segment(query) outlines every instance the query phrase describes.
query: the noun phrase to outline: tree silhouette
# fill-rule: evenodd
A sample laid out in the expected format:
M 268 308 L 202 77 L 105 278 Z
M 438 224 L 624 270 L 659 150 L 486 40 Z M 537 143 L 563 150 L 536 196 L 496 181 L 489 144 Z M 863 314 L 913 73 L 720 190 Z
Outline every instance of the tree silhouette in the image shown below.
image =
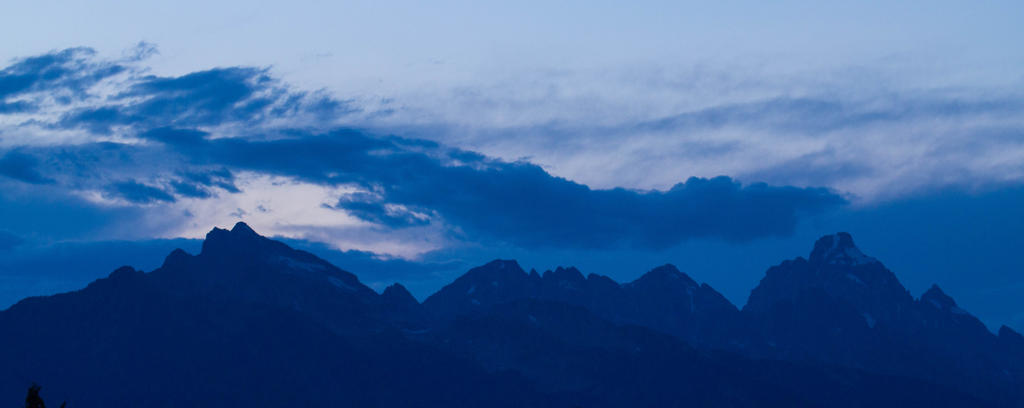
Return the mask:
M 29 388 L 25 403 L 25 408 L 45 408 L 45 404 L 43 400 L 39 394 L 41 387 L 36 384 L 32 384 Z M 66 402 L 63 402 L 60 406 L 60 408 L 66 408 Z
M 45 403 L 39 395 L 40 388 L 37 384 L 33 384 L 29 387 L 25 402 L 25 408 L 45 408 Z

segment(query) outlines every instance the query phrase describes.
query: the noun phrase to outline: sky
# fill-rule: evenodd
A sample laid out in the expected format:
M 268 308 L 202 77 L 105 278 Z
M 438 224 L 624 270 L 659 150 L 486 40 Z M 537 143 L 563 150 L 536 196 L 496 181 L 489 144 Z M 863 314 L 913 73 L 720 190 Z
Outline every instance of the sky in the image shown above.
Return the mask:
M 808 253 L 816 238 L 837 231 L 850 231 L 861 249 L 885 262 L 916 297 L 935 282 L 994 329 L 1003 323 L 1024 330 L 1024 238 L 1024 49 L 1023 6 L 1018 2 L 716 2 L 459 2 L 129 2 L 101 1 L 84 4 L 42 1 L 12 4 L 0 19 L 0 159 L 0 309 L 26 296 L 76 289 L 125 263 L 152 270 L 176 246 L 194 252 L 206 231 L 244 220 L 259 232 L 321 255 L 378 289 L 397 280 L 422 299 L 469 268 L 495 258 L 516 258 L 526 269 L 571 265 L 626 282 L 663 263 L 672 263 L 741 306 L 768 266 Z

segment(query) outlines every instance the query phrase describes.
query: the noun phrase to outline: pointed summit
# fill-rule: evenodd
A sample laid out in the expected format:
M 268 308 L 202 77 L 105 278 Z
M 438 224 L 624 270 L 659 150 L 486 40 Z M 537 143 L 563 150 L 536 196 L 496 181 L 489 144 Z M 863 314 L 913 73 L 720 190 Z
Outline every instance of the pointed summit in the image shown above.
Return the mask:
M 215 227 L 207 234 L 202 246 L 201 254 L 222 253 L 253 252 L 258 251 L 260 247 L 276 247 L 275 249 L 280 250 L 284 245 L 266 238 L 260 235 L 244 222 L 238 222 L 229 230 Z
M 258 236 L 258 235 L 249 225 L 244 222 L 239 221 L 235 224 L 231 230 L 233 234 L 241 235 Z
M 381 295 L 384 302 L 391 305 L 400 306 L 418 305 L 419 303 L 405 287 L 399 283 L 394 283 L 386 288 Z
M 550 282 L 556 282 L 562 286 L 570 285 L 571 286 L 578 287 L 582 286 L 586 279 L 583 275 L 577 268 L 573 267 L 564 268 L 560 266 L 553 271 L 546 271 L 542 276 L 542 280 Z
M 394 283 L 386 288 L 382 293 L 380 298 L 383 309 L 386 313 L 388 319 L 394 324 L 405 329 L 414 330 L 420 330 L 424 328 L 428 318 L 426 311 L 422 306 L 404 286 L 399 283 Z
M 821 254 L 830 252 L 837 249 L 856 248 L 851 235 L 846 232 L 839 232 L 837 233 L 823 236 L 816 241 L 812 253 L 812 257 L 816 254 Z
M 511 260 L 495 259 L 480 267 L 480 269 L 491 269 L 504 270 L 508 269 L 513 270 L 521 270 L 520 266 L 516 260 Z
M 175 248 L 171 253 L 166 256 L 161 268 L 178 268 L 183 266 L 187 264 L 193 257 L 181 248 Z
M 239 221 L 229 230 L 217 227 L 214 227 L 206 236 L 206 240 L 226 238 L 230 237 L 232 239 L 262 237 L 258 233 L 253 230 L 247 223 Z
M 682 272 L 675 266 L 671 264 L 665 264 L 649 271 L 631 283 L 631 285 L 643 285 L 647 284 L 662 285 L 672 282 L 681 282 L 687 287 L 696 287 L 700 285 L 686 274 Z
M 817 239 L 808 261 L 799 257 L 769 268 L 765 276 L 752 292 L 743 310 L 757 314 L 782 313 L 783 305 L 794 305 L 789 311 L 769 317 L 781 319 L 803 319 L 808 317 L 794 314 L 814 310 L 823 310 L 841 305 L 849 310 L 853 320 L 860 324 L 864 320 L 882 322 L 895 322 L 901 319 L 914 303 L 914 299 L 891 271 L 876 259 L 865 255 L 858 249 L 849 233 L 841 232 Z M 862 317 L 866 313 L 870 318 Z
M 473 268 L 459 278 L 424 300 L 423 305 L 436 316 L 454 317 L 461 314 L 468 314 L 487 309 L 493 305 L 529 296 L 535 288 L 535 282 L 520 266 L 515 260 L 502 260 L 498 259 L 481 266 Z
M 1006 325 L 1002 325 L 998 332 L 998 337 L 1006 339 L 1012 339 L 1024 345 L 1024 336 L 1014 330 Z
M 942 291 L 937 285 L 933 284 L 921 297 L 921 303 L 929 304 L 939 309 L 945 310 L 957 307 L 956 302 L 949 296 Z
M 488 280 L 500 282 L 507 280 L 518 280 L 526 278 L 527 274 L 515 260 L 507 260 L 497 259 L 480 266 L 472 269 L 463 276 L 469 278 L 476 280 Z
M 828 264 L 859 265 L 878 262 L 875 258 L 869 257 L 863 254 L 855 245 L 851 235 L 846 232 L 840 232 L 835 234 L 825 236 L 817 240 L 810 255 L 810 262 L 818 264 Z

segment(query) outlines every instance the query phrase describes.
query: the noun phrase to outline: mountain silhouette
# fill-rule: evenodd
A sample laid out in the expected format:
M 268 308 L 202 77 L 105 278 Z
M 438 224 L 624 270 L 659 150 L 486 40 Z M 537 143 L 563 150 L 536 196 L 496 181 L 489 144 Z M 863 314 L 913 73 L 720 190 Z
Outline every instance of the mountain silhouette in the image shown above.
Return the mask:
M 815 244 L 809 259 L 797 258 L 772 267 L 751 294 L 743 312 L 757 332 L 747 336 L 748 354 L 764 358 L 821 362 L 919 378 L 986 396 L 1003 404 L 1020 404 L 1024 375 L 1019 357 L 1024 350 L 1007 339 L 999 348 L 1000 338 L 1013 335 L 995 336 L 977 319 L 959 306 L 935 284 L 916 300 L 881 262 L 862 253 L 847 232 L 822 237 Z
M 628 284 L 568 267 L 540 273 L 524 271 L 515 260 L 496 260 L 468 272 L 420 303 L 398 283 L 378 294 L 349 273 L 310 254 L 257 234 L 243 222 L 228 230 L 212 229 L 197 256 L 174 250 L 158 269 L 145 273 L 126 266 L 76 292 L 25 299 L 0 314 L 0 404 L 14 405 L 32 381 L 46 386 L 48 393 L 75 406 L 376 406 L 462 406 L 607 407 L 630 406 L 1020 406 L 1024 337 L 1005 326 L 995 336 L 936 286 L 915 300 L 880 262 L 859 252 L 848 233 L 822 237 L 808 259 L 798 258 L 771 268 L 741 311 L 707 284 L 700 284 L 670 264 L 657 267 Z
M 174 250 L 159 269 L 146 273 L 125 266 L 79 291 L 47 297 L 27 298 L 0 314 L 0 391 L 6 397 L 28 380 L 46 385 L 51 394 L 76 406 L 285 406 L 290 405 L 327 406 L 563 406 L 556 397 L 534 390 L 527 381 L 514 374 L 489 372 L 427 344 L 407 340 L 391 324 L 380 295 L 359 282 L 356 277 L 306 253 L 256 234 L 242 222 L 231 230 L 213 229 L 197 256 Z M 477 390 L 466 394 L 454 393 L 455 388 Z M 0 400 L 0 404 L 13 406 L 13 400 Z M 495 401 L 490 395 L 505 396 Z
M 726 333 L 737 330 L 738 310 L 726 298 L 706 284 L 700 285 L 672 265 L 665 265 L 654 269 L 632 282 L 622 285 L 605 276 L 592 274 L 585 277 L 575 267 L 559 268 L 539 274 L 534 271 L 528 274 L 514 261 L 496 260 L 470 271 L 425 300 L 423 306 L 437 318 L 448 321 L 459 316 L 483 313 L 495 305 L 526 298 L 554 301 L 580 306 L 613 323 L 640 325 L 674 335 L 695 344 L 712 344 L 727 337 Z

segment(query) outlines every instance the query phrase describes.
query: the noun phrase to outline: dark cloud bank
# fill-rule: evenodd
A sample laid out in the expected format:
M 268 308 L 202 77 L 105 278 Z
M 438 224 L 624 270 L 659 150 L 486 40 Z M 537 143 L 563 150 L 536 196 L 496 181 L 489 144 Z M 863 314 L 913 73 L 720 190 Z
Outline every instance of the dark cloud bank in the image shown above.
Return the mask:
M 241 170 L 290 177 L 317 184 L 358 186 L 364 192 L 345 197 L 333 207 L 387 228 L 395 229 L 440 222 L 455 236 L 470 240 L 487 238 L 527 247 L 602 247 L 621 244 L 659 249 L 694 237 L 716 237 L 738 241 L 790 233 L 801 215 L 818 213 L 843 204 L 845 199 L 825 189 L 743 184 L 724 176 L 710 179 L 692 178 L 665 191 L 597 190 L 549 174 L 537 165 L 525 162 L 506 162 L 420 140 L 375 134 L 340 126 L 337 119 L 359 110 L 350 103 L 326 96 L 323 92 L 297 92 L 278 82 L 264 69 L 240 67 L 220 68 L 173 77 L 144 75 L 128 61 L 99 61 L 89 49 L 72 49 L 17 61 L 0 73 L 0 97 L 6 106 L 32 100 L 26 111 L 59 110 L 59 119 L 51 122 L 27 121 L 19 127 L 82 132 L 98 138 L 116 135 L 127 142 L 92 142 L 72 145 L 8 147 L 0 160 L 0 174 L 24 183 L 57 184 L 68 189 L 89 189 L 136 204 L 168 203 L 183 197 L 209 198 L 218 190 L 237 191 L 232 175 Z M 87 105 L 60 110 L 65 102 L 43 102 L 42 94 L 65 95 Z M 104 98 L 93 94 L 93 87 L 102 81 L 117 89 Z

